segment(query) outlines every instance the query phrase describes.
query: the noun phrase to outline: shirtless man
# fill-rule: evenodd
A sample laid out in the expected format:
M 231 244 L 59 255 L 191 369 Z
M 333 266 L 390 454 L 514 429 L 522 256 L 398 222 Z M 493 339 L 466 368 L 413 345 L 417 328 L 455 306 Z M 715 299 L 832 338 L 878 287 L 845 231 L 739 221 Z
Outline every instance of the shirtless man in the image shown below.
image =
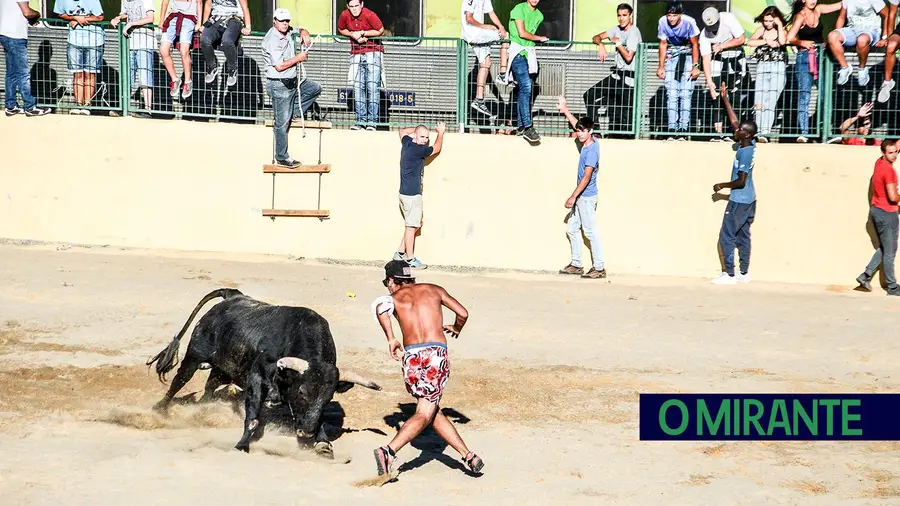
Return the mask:
M 396 360 L 401 360 L 406 390 L 417 399 L 416 413 L 405 423 L 389 444 L 374 450 L 379 476 L 390 474 L 397 452 L 433 423 L 434 430 L 461 455 L 464 462 L 471 471 L 479 473 L 484 465 L 482 459 L 468 449 L 449 419 L 440 412 L 439 404 L 450 370 L 445 334 L 457 338 L 468 318 L 467 310 L 442 287 L 432 284 L 416 284 L 408 263 L 401 260 L 393 260 L 385 265 L 385 277 L 383 283 L 391 295 L 379 297 L 372 305 L 373 312 L 388 339 L 389 355 Z M 442 305 L 456 313 L 454 325 L 443 325 Z M 390 315 L 397 317 L 403 337 L 403 345 L 394 336 Z

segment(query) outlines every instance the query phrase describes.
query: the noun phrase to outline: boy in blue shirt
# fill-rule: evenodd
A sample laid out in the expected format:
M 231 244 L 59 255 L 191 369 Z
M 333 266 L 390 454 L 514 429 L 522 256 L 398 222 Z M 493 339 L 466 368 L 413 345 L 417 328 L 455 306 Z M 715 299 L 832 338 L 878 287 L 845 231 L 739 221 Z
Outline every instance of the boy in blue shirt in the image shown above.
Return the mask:
M 731 189 L 719 236 L 719 245 L 723 259 L 724 271 L 711 282 L 715 284 L 734 284 L 738 282 L 746 283 L 750 280 L 748 272 L 751 248 L 750 227 L 754 220 L 756 207 L 756 197 L 753 176 L 755 157 L 757 126 L 753 120 L 745 120 L 739 123 L 727 95 L 727 84 L 722 82 L 721 98 L 738 142 L 732 169 L 731 181 L 714 185 L 713 190 L 717 193 L 724 188 Z M 734 252 L 736 245 L 739 250 L 740 258 L 740 271 L 736 276 L 734 268 Z

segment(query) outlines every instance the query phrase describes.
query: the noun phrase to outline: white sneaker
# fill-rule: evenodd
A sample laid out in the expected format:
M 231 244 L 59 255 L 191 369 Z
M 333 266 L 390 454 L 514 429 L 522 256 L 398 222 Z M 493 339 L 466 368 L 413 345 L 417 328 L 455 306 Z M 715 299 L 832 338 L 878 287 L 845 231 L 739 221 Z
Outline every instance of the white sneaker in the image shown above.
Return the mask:
M 742 274 L 738 272 L 735 276 L 737 283 L 749 283 L 751 280 L 749 273 L 745 274 Z
M 865 87 L 870 81 L 868 68 L 864 67 L 859 70 L 858 75 L 858 83 L 860 87 Z
M 843 85 L 847 83 L 849 79 L 852 74 L 852 65 L 847 67 L 843 67 L 839 70 L 838 74 L 837 83 L 839 85 Z
M 884 103 L 888 101 L 890 97 L 890 93 L 895 86 L 895 82 L 892 80 L 885 80 L 882 84 L 878 93 L 877 98 L 878 102 Z
M 806 143 L 808 142 L 808 138 L 802 135 L 797 138 L 797 142 L 800 143 Z
M 725 272 L 721 272 L 719 276 L 711 281 L 713 284 L 724 285 L 736 284 L 737 281 L 735 277 L 729 275 Z

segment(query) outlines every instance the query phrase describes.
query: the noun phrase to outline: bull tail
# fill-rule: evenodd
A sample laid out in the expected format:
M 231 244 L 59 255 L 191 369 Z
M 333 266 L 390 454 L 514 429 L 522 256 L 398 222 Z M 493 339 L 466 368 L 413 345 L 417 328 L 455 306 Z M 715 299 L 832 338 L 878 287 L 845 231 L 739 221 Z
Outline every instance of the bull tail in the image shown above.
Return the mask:
M 224 288 L 215 290 L 209 293 L 201 299 L 180 331 L 169 344 L 165 349 L 149 360 L 145 364 L 149 366 L 156 362 L 156 372 L 160 381 L 166 384 L 166 376 L 178 363 L 179 359 L 178 355 L 179 351 L 180 341 L 198 313 L 206 303 L 213 299 L 218 298 L 227 299 L 234 296 L 243 295 L 240 291 L 233 289 L 228 289 Z
M 345 388 L 339 390 L 340 392 L 344 392 L 350 388 L 355 384 L 374 390 L 380 391 L 383 388 L 375 382 L 366 378 L 359 374 L 348 370 L 341 370 L 339 374 L 339 383 L 342 383 Z

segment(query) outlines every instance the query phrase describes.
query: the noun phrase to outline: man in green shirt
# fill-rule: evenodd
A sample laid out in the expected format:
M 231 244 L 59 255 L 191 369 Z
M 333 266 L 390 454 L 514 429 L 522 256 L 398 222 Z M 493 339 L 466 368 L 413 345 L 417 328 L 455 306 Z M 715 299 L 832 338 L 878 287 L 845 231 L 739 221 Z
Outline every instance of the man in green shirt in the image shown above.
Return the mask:
M 518 88 L 517 113 L 518 126 L 517 135 L 522 135 L 529 143 L 537 143 L 540 139 L 532 124 L 531 112 L 532 92 L 533 83 L 530 74 L 536 73 L 537 69 L 536 57 L 534 51 L 535 43 L 550 40 L 546 37 L 534 35 L 538 27 L 542 22 L 545 16 L 536 8 L 541 0 L 526 0 L 513 8 L 510 14 L 509 33 L 511 42 L 510 49 L 510 54 L 515 54 L 510 67 Z

